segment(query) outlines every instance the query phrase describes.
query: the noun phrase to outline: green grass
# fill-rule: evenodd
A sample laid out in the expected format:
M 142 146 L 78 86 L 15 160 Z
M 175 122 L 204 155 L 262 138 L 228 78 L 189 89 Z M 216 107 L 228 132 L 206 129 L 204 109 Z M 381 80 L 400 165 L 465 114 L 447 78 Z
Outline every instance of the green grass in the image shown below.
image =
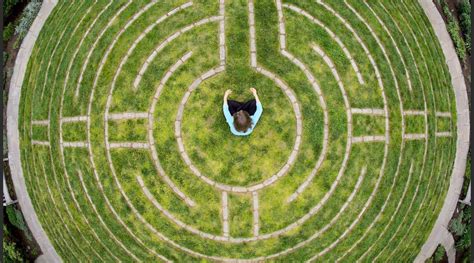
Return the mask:
M 157 254 L 176 262 L 212 261 L 182 250 L 185 248 L 207 256 L 243 259 L 269 256 L 289 249 L 319 233 L 314 239 L 292 251 L 270 260 L 278 262 L 303 262 L 324 251 L 316 261 L 372 261 L 376 258 L 381 262 L 397 257 L 401 261 L 413 261 L 428 236 L 439 213 L 448 188 L 455 152 L 455 137 L 435 138 L 435 131 L 450 131 L 455 135 L 456 109 L 449 73 L 440 46 L 422 9 L 414 1 L 383 1 L 367 3 L 390 31 L 390 35 L 362 1 L 347 1 L 370 26 L 382 47 L 363 22 L 342 1 L 328 0 L 324 4 L 336 11 L 353 29 L 367 48 L 380 73 L 389 115 L 389 141 L 386 156 L 383 142 L 352 144 L 345 169 L 343 169 L 349 127 L 343 95 L 331 70 L 310 45 L 317 44 L 334 64 L 351 107 L 383 109 L 384 99 L 371 60 L 350 30 L 334 15 L 315 1 L 288 1 L 319 20 L 340 39 L 354 59 L 366 83 L 360 84 L 348 58 L 327 31 L 294 11 L 284 8 L 287 49 L 307 67 L 319 85 L 328 111 L 329 127 L 327 154 L 316 176 L 293 202 L 286 201 L 309 176 L 323 152 L 324 128 L 324 111 L 312 86 L 301 69 L 280 53 L 277 10 L 273 0 L 255 1 L 255 23 L 258 64 L 276 75 L 292 89 L 301 108 L 303 129 L 298 156 L 287 174 L 259 192 L 259 234 L 266 235 L 282 229 L 302 218 L 319 203 L 324 203 L 317 212 L 292 230 L 271 238 L 243 243 L 222 242 L 201 237 L 179 226 L 158 209 L 148 198 L 138 182 L 138 175 L 157 203 L 177 220 L 199 231 L 218 236 L 223 235 L 221 192 L 197 177 L 182 159 L 175 136 L 175 120 L 181 100 L 193 81 L 209 70 L 219 65 L 219 23 L 213 22 L 196 27 L 177 38 L 160 51 L 144 73 L 137 92 L 131 88 L 140 69 L 156 47 L 172 34 L 199 20 L 219 14 L 218 2 L 199 0 L 165 20 L 149 32 L 132 52 L 112 85 L 120 63 L 140 34 L 159 18 L 186 2 L 182 0 L 156 2 L 121 34 L 120 30 L 148 3 L 135 1 L 128 5 L 99 39 L 102 31 L 127 1 L 114 1 L 106 10 L 107 2 L 99 1 L 92 7 L 87 3 L 59 3 L 46 22 L 35 44 L 22 88 L 20 111 L 21 155 L 25 180 L 38 217 L 55 248 L 64 261 L 107 261 L 126 260 L 159 261 Z M 275 82 L 250 67 L 248 8 L 246 1 L 228 0 L 225 5 L 226 71 L 204 81 L 190 96 L 185 106 L 181 127 L 184 146 L 194 166 L 205 176 L 219 183 L 236 186 L 251 186 L 262 182 L 278 172 L 288 160 L 296 138 L 296 121 L 291 103 Z M 151 130 L 160 167 L 179 190 L 196 203 L 195 207 L 188 206 L 167 184 L 148 149 L 106 149 L 104 120 L 107 97 L 113 88 L 109 113 L 148 112 L 157 88 L 168 69 L 190 50 L 193 55 L 167 80 L 152 116 L 154 124 Z M 231 88 L 233 92 L 230 98 L 243 101 L 251 98 L 249 87 L 257 88 L 264 108 L 262 117 L 252 134 L 247 137 L 232 137 L 222 112 L 222 97 L 225 90 Z M 253 238 L 253 199 L 251 193 L 228 193 L 229 235 L 234 238 Z M 148 142 L 148 118 L 107 122 L 108 142 Z M 385 117 L 353 114 L 352 119 L 352 136 L 385 135 Z M 425 133 L 424 116 L 403 116 L 400 110 L 401 102 L 404 110 L 424 110 L 425 102 L 428 114 L 428 140 L 406 141 L 402 149 L 402 118 L 406 127 L 405 133 Z M 90 114 L 90 133 L 85 122 L 62 124 L 62 140 L 68 142 L 84 142 L 90 139 L 91 148 L 60 148 L 60 117 L 84 116 Z M 44 120 L 50 116 L 50 126 L 31 125 L 31 120 Z M 119 38 L 99 71 L 101 61 L 118 34 Z M 74 96 L 83 66 L 87 60 L 78 97 Z M 31 140 L 50 141 L 51 147 L 33 145 Z M 450 112 L 453 118 L 436 118 L 435 112 Z M 409 91 L 407 71 L 413 88 Z M 408 181 L 411 163 L 414 173 Z M 367 169 L 364 178 L 360 177 L 362 169 Z M 97 16 L 94 26 L 84 35 Z M 97 39 L 96 48 L 88 54 Z M 339 175 L 337 186 L 331 189 Z

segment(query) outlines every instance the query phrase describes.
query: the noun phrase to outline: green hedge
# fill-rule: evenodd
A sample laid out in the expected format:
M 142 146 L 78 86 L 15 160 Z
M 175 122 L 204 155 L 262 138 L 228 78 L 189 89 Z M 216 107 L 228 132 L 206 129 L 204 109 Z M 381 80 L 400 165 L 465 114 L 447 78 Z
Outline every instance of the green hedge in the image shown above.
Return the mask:
M 4 0 L 3 3 L 3 12 L 4 18 L 7 18 L 11 16 L 12 15 L 12 11 L 15 7 L 16 6 L 21 3 L 25 1 L 26 0 Z
M 6 26 L 4 27 L 3 36 L 3 40 L 4 42 L 8 42 L 14 34 L 15 30 L 15 26 L 13 22 L 11 22 Z
M 469 0 L 462 0 L 459 5 L 459 17 L 461 30 L 464 37 L 465 41 L 466 48 L 469 53 L 471 52 L 471 5 Z
M 10 234 L 8 230 L 4 224 L 3 228 L 3 232 L 4 236 L 3 241 L 3 262 L 8 263 L 25 262 L 20 252 L 17 248 L 15 243 L 11 241 L 10 240 L 9 235 L 10 237 Z
M 465 60 L 466 56 L 466 46 L 464 41 L 461 36 L 460 28 L 458 22 L 456 21 L 447 4 L 443 0 L 442 4 L 443 12 L 446 17 L 447 21 L 447 29 L 452 39 L 457 54 L 459 58 L 463 61 Z
M 28 231 L 29 231 L 25 221 L 24 220 L 23 216 L 20 210 L 13 207 L 15 206 L 11 205 L 6 207 L 6 211 L 9 222 L 16 227 L 21 230 L 26 234 L 29 239 L 31 239 L 31 237 Z
M 32 0 L 25 8 L 22 14 L 18 24 L 15 29 L 15 35 L 16 33 L 19 37 L 16 43 L 15 42 L 15 47 L 19 46 L 19 45 L 23 39 L 26 35 L 33 22 L 41 7 L 41 1 L 37 0 Z

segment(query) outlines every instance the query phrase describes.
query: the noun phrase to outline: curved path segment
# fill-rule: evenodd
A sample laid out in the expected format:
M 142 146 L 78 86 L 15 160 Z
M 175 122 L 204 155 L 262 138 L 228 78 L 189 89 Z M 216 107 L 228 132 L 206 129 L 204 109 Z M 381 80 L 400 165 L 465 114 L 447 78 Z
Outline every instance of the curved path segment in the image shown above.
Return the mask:
M 385 261 L 397 253 L 404 260 L 424 261 L 439 244 L 448 245 L 445 230 L 456 204 L 462 182 L 468 145 L 469 115 L 462 73 L 442 20 L 430 1 L 391 1 L 321 0 L 305 3 L 295 1 L 249 0 L 244 3 L 232 0 L 194 1 L 121 1 L 91 3 L 46 1 L 20 49 L 10 89 L 7 121 L 10 164 L 16 191 L 27 222 L 44 253 L 40 259 L 46 262 L 69 261 L 139 261 L 190 262 L 202 260 L 250 262 L 272 260 L 307 262 L 320 261 Z M 265 112 L 252 135 L 246 138 L 231 137 L 221 111 L 223 91 L 231 86 L 239 100 L 251 85 L 258 89 Z

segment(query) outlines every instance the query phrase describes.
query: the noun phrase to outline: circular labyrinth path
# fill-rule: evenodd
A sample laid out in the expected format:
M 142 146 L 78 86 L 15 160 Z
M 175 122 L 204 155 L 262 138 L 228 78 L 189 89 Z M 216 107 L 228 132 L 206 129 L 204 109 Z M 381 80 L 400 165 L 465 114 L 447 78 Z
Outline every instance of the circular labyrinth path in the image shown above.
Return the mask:
M 319 0 L 315 1 L 247 0 L 227 0 L 121 1 L 60 1 L 51 12 L 35 42 L 22 86 L 19 119 L 21 162 L 27 189 L 40 222 L 59 256 L 66 262 L 85 261 L 115 262 L 120 261 L 271 261 L 292 262 L 315 261 L 387 261 L 397 256 L 397 261 L 413 260 L 428 237 L 441 210 L 448 189 L 456 151 L 456 101 L 441 47 L 427 18 L 416 1 Z M 250 99 L 249 87 L 258 89 L 264 109 L 262 117 L 254 132 L 248 137 L 232 137 L 222 112 L 222 97 L 226 89 L 233 89 L 232 97 L 239 100 Z

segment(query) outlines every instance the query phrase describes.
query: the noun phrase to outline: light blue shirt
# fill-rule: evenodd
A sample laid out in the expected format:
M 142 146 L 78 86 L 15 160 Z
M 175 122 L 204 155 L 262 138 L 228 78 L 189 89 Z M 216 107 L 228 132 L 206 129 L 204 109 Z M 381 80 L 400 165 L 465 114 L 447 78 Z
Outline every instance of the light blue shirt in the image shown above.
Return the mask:
M 235 129 L 234 124 L 234 119 L 230 113 L 227 101 L 225 101 L 223 105 L 223 109 L 224 115 L 232 133 L 237 136 L 246 136 L 250 134 L 253 130 L 260 118 L 262 114 L 263 110 L 262 106 L 260 102 L 261 101 L 257 101 L 256 106 L 256 112 L 251 116 L 252 122 L 252 124 L 250 128 L 245 132 L 240 132 Z

